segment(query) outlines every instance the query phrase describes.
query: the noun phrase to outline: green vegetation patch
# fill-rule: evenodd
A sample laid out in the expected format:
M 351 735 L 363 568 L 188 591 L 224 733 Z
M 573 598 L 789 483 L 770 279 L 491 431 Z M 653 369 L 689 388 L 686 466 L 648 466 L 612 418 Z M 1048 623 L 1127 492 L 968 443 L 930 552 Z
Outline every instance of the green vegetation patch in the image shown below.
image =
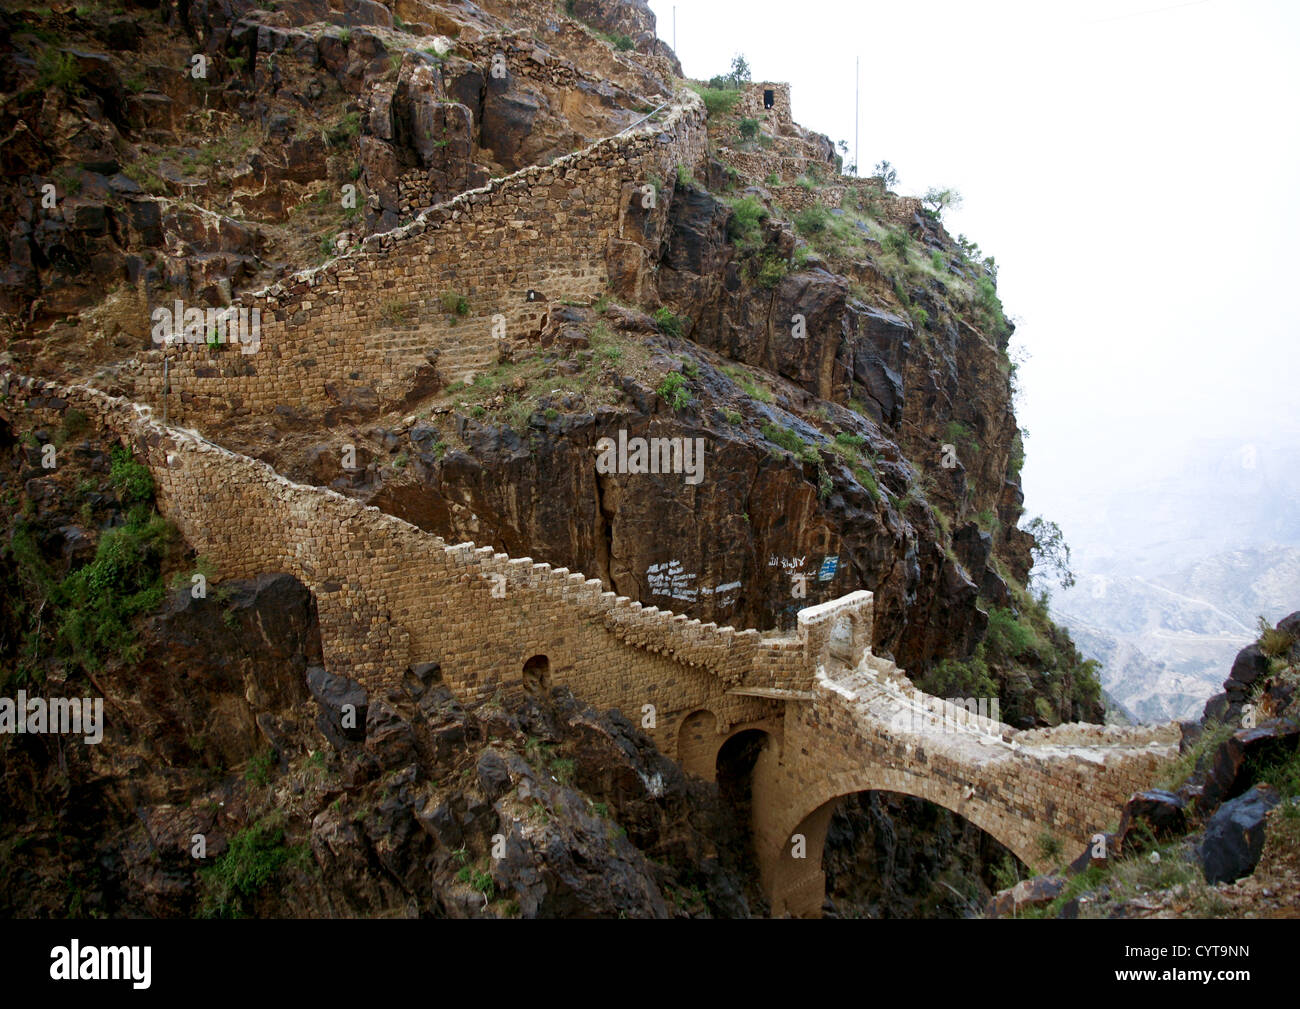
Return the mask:
M 285 867 L 294 863 L 302 865 L 310 863 L 310 853 L 306 846 L 289 847 L 285 843 L 285 833 L 282 827 L 270 820 L 263 820 L 238 832 L 232 837 L 228 848 L 211 867 L 200 871 L 200 916 L 211 918 L 239 918 L 247 916 L 255 899 L 270 883 L 278 878 Z

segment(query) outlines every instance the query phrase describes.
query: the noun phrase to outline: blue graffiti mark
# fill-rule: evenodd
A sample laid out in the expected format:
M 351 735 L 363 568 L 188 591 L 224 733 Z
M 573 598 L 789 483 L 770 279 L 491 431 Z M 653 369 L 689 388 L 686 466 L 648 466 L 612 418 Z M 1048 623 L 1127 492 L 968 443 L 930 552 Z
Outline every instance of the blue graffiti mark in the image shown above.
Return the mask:
M 819 581 L 829 581 L 834 577 L 838 569 L 838 556 L 829 556 L 824 558 L 819 573 Z

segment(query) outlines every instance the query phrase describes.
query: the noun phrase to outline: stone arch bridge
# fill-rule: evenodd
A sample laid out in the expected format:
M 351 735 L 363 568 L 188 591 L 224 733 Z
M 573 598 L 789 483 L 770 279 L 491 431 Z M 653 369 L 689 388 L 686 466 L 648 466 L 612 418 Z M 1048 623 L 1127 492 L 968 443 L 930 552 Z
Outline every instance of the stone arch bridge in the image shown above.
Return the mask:
M 466 543 L 451 544 L 404 521 L 326 489 L 294 484 L 265 464 L 222 448 L 195 432 L 154 423 L 151 409 L 86 387 L 65 387 L 0 371 L 0 417 L 25 411 L 56 425 L 72 407 L 99 418 L 151 468 L 160 509 L 225 578 L 288 571 L 307 584 L 316 599 L 326 666 L 372 690 L 398 684 L 409 665 L 438 660 L 446 683 L 468 703 L 537 683 L 566 687 L 597 708 L 616 707 L 639 725 L 653 712 L 649 735 L 687 770 L 712 779 L 723 744 L 745 731 L 762 743 L 751 773 L 753 829 L 760 872 L 775 914 L 818 915 L 823 899 L 822 842 L 836 800 L 863 790 L 890 790 L 934 801 L 981 827 L 1033 868 L 1044 867 L 1037 840 L 1045 833 L 1076 849 L 1114 821 L 1131 792 L 1147 786 L 1159 763 L 1177 753 L 1178 727 L 1119 729 L 1074 725 L 1023 733 L 945 701 L 918 693 L 892 663 L 870 653 L 873 596 L 864 590 L 800 611 L 795 631 L 782 634 L 704 624 L 607 592 L 598 579 Z

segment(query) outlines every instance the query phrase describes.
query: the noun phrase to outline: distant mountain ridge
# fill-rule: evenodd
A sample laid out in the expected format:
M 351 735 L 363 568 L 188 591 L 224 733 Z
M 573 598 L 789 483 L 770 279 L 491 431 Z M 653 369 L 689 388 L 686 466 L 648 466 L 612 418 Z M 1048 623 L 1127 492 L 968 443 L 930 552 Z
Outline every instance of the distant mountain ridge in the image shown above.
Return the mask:
M 1073 589 L 1058 593 L 1053 602 L 1054 613 L 1068 626 L 1082 653 L 1103 663 L 1101 680 L 1106 691 L 1142 721 L 1197 718 L 1207 698 L 1218 691 L 1237 651 L 1256 639 L 1259 615 L 1273 622 L 1295 609 L 1300 597 L 1300 549 L 1289 546 L 1261 546 L 1213 554 L 1162 576 L 1084 574 Z

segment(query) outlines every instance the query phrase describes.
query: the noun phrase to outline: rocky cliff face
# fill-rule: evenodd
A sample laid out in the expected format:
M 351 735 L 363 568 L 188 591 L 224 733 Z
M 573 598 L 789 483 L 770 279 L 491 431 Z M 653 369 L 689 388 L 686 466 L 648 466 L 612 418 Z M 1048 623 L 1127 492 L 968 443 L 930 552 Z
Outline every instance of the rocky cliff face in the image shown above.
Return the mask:
M 875 645 L 937 694 L 998 694 L 1004 719 L 1023 726 L 1102 717 L 1093 674 L 1025 589 L 1032 539 L 1019 530 L 1021 442 L 1012 406 L 1008 337 L 991 264 L 932 215 L 873 181 L 837 177 L 832 143 L 754 104 L 755 92 L 698 86 L 710 109 L 708 158 L 669 177 L 634 181 L 653 193 L 655 212 L 627 219 L 608 252 L 609 290 L 595 302 L 548 301 L 541 329 L 479 373 L 413 388 L 400 415 L 364 409 L 365 421 L 304 423 L 288 400 L 269 415 L 241 415 L 204 435 L 266 460 L 290 478 L 333 486 L 454 541 L 468 539 L 601 578 L 610 590 L 709 621 L 762 628 L 789 628 L 798 609 L 863 587 L 876 593 Z M 439 3 L 218 0 L 0 15 L 2 154 L 4 361 L 27 371 L 119 389 L 134 356 L 149 344 L 149 307 L 177 298 L 212 306 L 330 256 L 494 176 L 554 159 L 639 121 L 684 82 L 644 3 Z M 83 888 L 114 913 L 236 913 L 505 913 L 611 913 L 596 878 L 618 879 L 619 904 L 641 914 L 761 912 L 744 857 L 744 827 L 724 797 L 683 779 L 624 724 L 563 697 L 500 712 L 460 712 L 426 671 L 401 698 L 369 699 L 374 724 L 329 748 L 301 713 L 318 656 L 310 600 L 283 579 L 238 586 L 215 608 L 141 584 L 138 609 L 114 614 L 113 633 L 139 625 L 139 649 L 107 648 L 101 670 L 38 617 L 58 583 L 93 563 L 104 530 L 123 526 L 148 549 L 154 575 L 170 574 L 169 549 L 110 487 L 104 446 L 85 445 L 97 498 L 66 481 L 49 487 L 33 451 L 78 432 L 9 432 L 11 520 L 31 508 L 39 519 L 6 555 L 13 594 L 2 649 L 18 684 L 58 675 L 68 653 L 124 709 L 156 705 L 137 736 L 113 741 L 103 766 L 69 776 L 55 810 L 24 805 L 26 843 L 47 854 L 61 822 L 96 822 L 136 847 L 76 850 L 72 862 L 112 861 L 111 882 Z M 944 872 L 968 872 L 974 895 L 987 853 L 952 824 L 939 829 L 903 803 L 877 800 L 840 812 L 835 894 L 845 914 L 962 908 L 923 896 Z M 225 853 L 271 860 L 306 895 L 298 908 L 203 881 L 178 852 L 200 821 Z M 609 472 L 596 465 L 603 438 L 703 439 L 702 476 Z M 943 835 L 904 883 L 863 889 L 851 866 L 885 819 L 899 823 L 893 837 Z M 568 847 L 599 868 L 554 864 L 536 880 L 520 854 L 510 896 L 493 905 L 476 862 L 494 832 L 523 852 Z M 12 775 L 55 775 L 56 756 L 28 739 Z M 129 767 L 166 766 L 134 792 L 123 784 Z M 27 910 L 57 905 L 52 868 Z M 307 852 L 307 845 L 330 883 L 308 883 Z M 511 79 L 493 75 L 496 54 L 510 53 Z M 255 788 L 231 770 L 254 759 Z

